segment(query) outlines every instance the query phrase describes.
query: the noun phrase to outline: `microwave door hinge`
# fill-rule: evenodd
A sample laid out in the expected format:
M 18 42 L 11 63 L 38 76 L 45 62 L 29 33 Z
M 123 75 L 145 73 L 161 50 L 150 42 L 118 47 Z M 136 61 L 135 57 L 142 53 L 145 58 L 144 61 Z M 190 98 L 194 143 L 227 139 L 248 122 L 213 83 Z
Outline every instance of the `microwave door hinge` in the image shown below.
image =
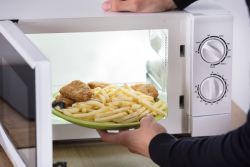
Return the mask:
M 10 21 L 17 24 L 19 21 L 18 19 L 12 19 L 10 20 L 0 20 L 1 21 Z
M 18 24 L 19 20 L 17 19 L 12 19 L 14 20 L 9 20 L 12 21 L 14 23 Z
M 62 161 L 64 162 L 57 162 L 53 163 L 53 167 L 67 167 L 67 162 Z

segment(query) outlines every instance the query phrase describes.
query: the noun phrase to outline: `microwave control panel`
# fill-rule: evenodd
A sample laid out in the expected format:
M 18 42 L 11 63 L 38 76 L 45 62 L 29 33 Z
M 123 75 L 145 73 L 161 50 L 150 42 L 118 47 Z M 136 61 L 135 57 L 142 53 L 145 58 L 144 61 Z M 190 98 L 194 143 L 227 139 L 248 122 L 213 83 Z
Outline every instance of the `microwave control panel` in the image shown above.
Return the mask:
M 197 44 L 199 44 L 198 50 L 196 52 L 204 61 L 206 63 L 210 64 L 210 68 L 215 68 L 215 66 L 219 65 L 223 65 L 225 58 L 231 58 L 226 56 L 230 56 L 227 54 L 231 52 L 229 48 L 230 43 L 228 43 L 223 39 L 223 35 L 217 36 L 212 36 L 208 35 L 207 39 L 206 37 L 202 42 L 197 42 Z M 196 97 L 201 99 L 201 102 L 213 104 L 214 103 L 218 104 L 219 101 L 223 99 L 226 95 L 228 85 L 225 78 L 219 74 L 215 74 L 213 71 L 208 77 L 203 80 L 200 84 L 195 86 L 198 90 L 194 92 L 199 96 Z
M 231 111 L 231 90 L 232 68 L 232 41 L 233 23 L 231 15 L 225 15 L 217 16 L 219 15 L 210 17 L 196 16 L 194 18 L 194 32 L 192 62 L 192 66 L 191 70 L 192 76 L 192 103 L 191 115 L 193 116 L 214 115 L 230 113 Z
M 195 93 L 197 94 L 197 98 L 201 100 L 199 101 L 206 104 L 218 104 L 221 99 L 222 101 L 225 96 L 226 98 L 226 94 L 228 91 L 228 85 L 226 77 L 225 79 L 222 71 L 220 74 L 216 69 L 216 66 L 223 66 L 227 68 L 228 68 L 227 63 L 224 59 L 229 59 L 232 57 L 228 54 L 232 51 L 229 48 L 230 43 L 227 43 L 223 38 L 224 35 L 214 36 L 207 35 L 209 36 L 200 42 L 195 42 L 198 46 L 196 53 L 200 59 L 202 65 L 203 64 L 207 64 L 203 67 L 207 67 L 209 71 L 210 70 L 213 69 L 210 74 L 196 85 L 195 86 Z

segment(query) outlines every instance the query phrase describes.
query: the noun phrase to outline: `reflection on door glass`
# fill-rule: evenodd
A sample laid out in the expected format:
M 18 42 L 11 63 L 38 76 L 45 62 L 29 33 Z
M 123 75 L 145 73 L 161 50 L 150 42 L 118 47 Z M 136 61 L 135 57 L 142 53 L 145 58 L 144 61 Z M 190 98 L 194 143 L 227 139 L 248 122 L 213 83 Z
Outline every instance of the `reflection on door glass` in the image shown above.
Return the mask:
M 26 165 L 31 167 L 36 166 L 36 120 L 35 79 L 35 70 L 32 69 L 12 46 L 12 45 L 8 43 L 4 36 L 0 34 L 0 75 L 1 80 L 0 89 L 0 99 L 1 123 L 7 135 Z
M 155 85 L 159 91 L 166 93 L 167 75 L 168 51 L 168 29 L 159 29 L 157 30 L 140 30 L 118 31 L 94 32 L 68 33 L 46 34 L 30 34 L 28 36 L 36 45 L 49 59 L 52 67 L 52 79 L 53 91 L 55 92 L 64 85 L 76 79 L 84 82 L 97 81 L 102 81 L 115 84 L 149 82 Z

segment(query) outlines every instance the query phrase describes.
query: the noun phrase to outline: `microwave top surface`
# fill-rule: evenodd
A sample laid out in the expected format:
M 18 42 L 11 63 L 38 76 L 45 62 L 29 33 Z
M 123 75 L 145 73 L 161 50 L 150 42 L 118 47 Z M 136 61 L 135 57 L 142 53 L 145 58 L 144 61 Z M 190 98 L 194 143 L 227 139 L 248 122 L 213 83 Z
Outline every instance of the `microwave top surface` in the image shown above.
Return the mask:
M 155 16 L 157 17 L 163 15 L 181 15 L 190 13 L 196 15 L 196 14 L 201 15 L 211 15 L 226 14 L 229 13 L 213 3 L 203 2 L 196 2 L 188 7 L 185 11 L 175 11 L 159 13 L 145 13 L 141 14 L 137 13 L 121 12 L 122 13 L 112 12 L 104 12 L 101 7 L 103 0 L 70 0 L 72 1 L 64 0 L 42 0 L 38 1 L 28 0 L 23 1 L 17 0 L 10 0 L 6 1 L 4 0 L 0 0 L 0 20 L 31 20 L 36 19 L 34 20 L 45 19 L 54 19 L 77 18 L 81 18 L 104 17 L 112 17 L 135 16 L 144 16 L 146 17 L 151 16 Z

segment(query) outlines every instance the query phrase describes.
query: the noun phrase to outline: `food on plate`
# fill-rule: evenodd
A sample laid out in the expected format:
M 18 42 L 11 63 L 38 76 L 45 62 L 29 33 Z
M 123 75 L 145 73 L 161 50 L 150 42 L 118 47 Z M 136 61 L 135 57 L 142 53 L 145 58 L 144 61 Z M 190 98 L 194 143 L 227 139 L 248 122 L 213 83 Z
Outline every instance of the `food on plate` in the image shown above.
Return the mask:
M 90 87 L 85 83 L 78 80 L 75 80 L 60 89 L 60 94 L 64 97 L 72 100 L 78 102 L 86 101 L 90 99 L 92 95 L 92 93 Z
M 52 104 L 52 107 L 60 106 L 58 107 L 62 108 L 66 108 L 72 106 L 72 104 L 75 102 L 72 100 L 67 98 L 62 96 L 63 95 L 60 95 L 56 96 L 55 100 Z
M 89 82 L 88 84 L 91 89 L 97 88 L 98 87 L 103 88 L 109 85 L 110 85 L 110 84 L 103 82 Z
M 145 116 L 150 114 L 156 117 L 159 116 L 166 117 L 167 109 L 167 104 L 163 101 L 157 98 L 158 94 L 157 90 L 155 89 L 153 85 L 145 84 L 139 84 L 131 86 L 125 84 L 121 86 L 114 85 L 106 83 L 98 82 L 93 82 L 89 83 L 93 89 L 89 89 L 88 91 L 82 91 L 82 87 L 87 85 L 82 83 L 84 82 L 78 81 L 74 81 L 69 84 L 65 86 L 61 89 L 59 94 L 53 103 L 60 102 L 66 97 L 75 102 L 71 104 L 64 102 L 64 105 L 60 104 L 52 106 L 59 111 L 65 115 L 83 120 L 84 120 L 102 123 L 107 123 L 124 124 L 128 123 L 139 122 L 141 118 Z M 87 95 L 82 95 L 77 94 L 78 93 L 75 89 L 79 90 L 83 94 L 87 92 L 90 96 L 79 101 L 81 99 L 75 100 L 76 93 L 78 97 Z M 71 91 L 75 95 L 69 95 Z M 65 91 L 66 93 L 67 96 L 65 96 Z
M 159 94 L 158 93 L 157 89 L 151 84 L 134 84 L 136 85 L 132 85 L 131 88 L 135 90 L 143 93 L 147 95 L 151 96 L 155 98 L 157 98 Z

